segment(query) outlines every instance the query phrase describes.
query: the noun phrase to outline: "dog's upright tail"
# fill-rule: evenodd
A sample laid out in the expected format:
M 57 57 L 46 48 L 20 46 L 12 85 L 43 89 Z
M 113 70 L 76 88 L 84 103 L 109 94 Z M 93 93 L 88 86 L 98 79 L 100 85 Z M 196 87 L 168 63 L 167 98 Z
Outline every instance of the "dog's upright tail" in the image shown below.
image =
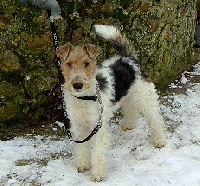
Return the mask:
M 94 25 L 95 30 L 97 34 L 110 42 L 116 49 L 118 54 L 122 56 L 127 57 L 137 58 L 136 56 L 134 47 L 131 45 L 129 41 L 126 37 L 126 36 L 121 34 L 120 29 L 119 31 L 116 27 L 108 25 Z

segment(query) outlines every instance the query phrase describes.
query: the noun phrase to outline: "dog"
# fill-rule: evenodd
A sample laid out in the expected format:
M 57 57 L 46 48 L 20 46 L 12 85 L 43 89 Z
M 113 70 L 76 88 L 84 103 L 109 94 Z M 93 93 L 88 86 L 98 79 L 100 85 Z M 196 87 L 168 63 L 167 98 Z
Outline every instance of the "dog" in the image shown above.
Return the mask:
M 165 146 L 166 140 L 163 128 L 163 119 L 159 111 L 159 106 L 158 97 L 154 85 L 141 68 L 138 60 L 135 54 L 134 49 L 127 38 L 119 30 L 113 26 L 105 25 L 93 25 L 97 34 L 111 43 L 115 47 L 118 54 L 104 61 L 98 67 L 96 64 L 96 59 L 99 54 L 99 47 L 91 44 L 86 44 L 75 46 L 69 43 L 62 46 L 57 49 L 57 55 L 61 60 L 61 69 L 65 79 L 64 88 L 64 100 L 66 103 L 66 110 L 71 123 L 71 129 L 73 136 L 76 140 L 81 140 L 88 136 L 95 127 L 100 117 L 102 125 L 98 132 L 88 142 L 75 144 L 75 154 L 76 164 L 78 172 L 85 172 L 91 168 L 92 180 L 98 182 L 104 179 L 108 168 L 107 157 L 107 153 L 109 146 L 110 136 L 108 128 L 109 128 L 108 122 L 117 109 L 121 108 L 124 115 L 121 126 L 123 130 L 132 130 L 134 127 L 140 113 L 147 119 L 152 142 L 154 146 L 159 148 Z M 101 102 L 90 99 L 82 99 L 93 97 L 99 94 Z M 103 109 L 101 114 L 100 110 L 101 104 Z M 103 116 L 99 117 L 100 114 Z

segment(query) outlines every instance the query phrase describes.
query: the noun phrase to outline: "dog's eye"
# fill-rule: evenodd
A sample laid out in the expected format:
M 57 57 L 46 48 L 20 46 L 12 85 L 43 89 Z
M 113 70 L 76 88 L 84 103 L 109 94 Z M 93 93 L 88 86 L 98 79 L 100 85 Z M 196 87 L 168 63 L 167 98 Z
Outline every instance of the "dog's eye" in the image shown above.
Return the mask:
M 90 65 L 90 63 L 89 62 L 85 62 L 84 65 L 84 67 L 86 67 Z

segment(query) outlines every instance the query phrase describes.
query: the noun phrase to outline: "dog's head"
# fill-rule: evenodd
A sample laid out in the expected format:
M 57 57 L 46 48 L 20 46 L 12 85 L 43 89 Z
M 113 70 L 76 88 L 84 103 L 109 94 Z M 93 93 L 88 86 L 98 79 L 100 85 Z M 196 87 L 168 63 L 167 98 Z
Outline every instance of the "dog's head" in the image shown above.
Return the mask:
M 56 52 L 57 56 L 61 59 L 61 69 L 65 79 L 65 83 L 64 86 L 65 90 L 75 94 L 79 93 L 83 93 L 83 92 L 88 90 L 91 86 L 91 81 L 94 80 L 96 72 L 96 57 L 98 56 L 99 52 L 99 47 L 89 44 L 85 44 L 81 46 L 73 46 L 73 45 L 69 43 L 65 45 L 58 48 Z

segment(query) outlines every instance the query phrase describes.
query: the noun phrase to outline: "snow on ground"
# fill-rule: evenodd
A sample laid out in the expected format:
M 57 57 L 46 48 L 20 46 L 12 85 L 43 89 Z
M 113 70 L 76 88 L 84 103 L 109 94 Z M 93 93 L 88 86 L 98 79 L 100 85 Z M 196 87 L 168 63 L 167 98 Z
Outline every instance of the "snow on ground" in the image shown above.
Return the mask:
M 126 132 L 121 131 L 120 125 L 116 123 L 112 123 L 110 128 L 112 135 L 112 143 L 109 155 L 109 161 L 110 165 L 108 174 L 106 179 L 99 183 L 94 183 L 90 181 L 90 172 L 82 173 L 77 173 L 75 166 L 73 151 L 73 146 L 67 138 L 49 137 L 28 135 L 22 138 L 18 138 L 8 141 L 0 141 L 0 185 L 3 186 L 96 186 L 187 186 L 200 186 L 200 83 L 190 83 L 190 79 L 200 75 L 200 64 L 196 64 L 193 72 L 184 72 L 180 82 L 183 84 L 174 84 L 170 85 L 172 89 L 187 85 L 187 91 L 183 94 L 162 97 L 161 111 L 165 119 L 165 125 L 168 142 L 167 146 L 161 149 L 153 148 L 150 142 L 145 119 L 141 118 L 138 122 L 135 130 Z

